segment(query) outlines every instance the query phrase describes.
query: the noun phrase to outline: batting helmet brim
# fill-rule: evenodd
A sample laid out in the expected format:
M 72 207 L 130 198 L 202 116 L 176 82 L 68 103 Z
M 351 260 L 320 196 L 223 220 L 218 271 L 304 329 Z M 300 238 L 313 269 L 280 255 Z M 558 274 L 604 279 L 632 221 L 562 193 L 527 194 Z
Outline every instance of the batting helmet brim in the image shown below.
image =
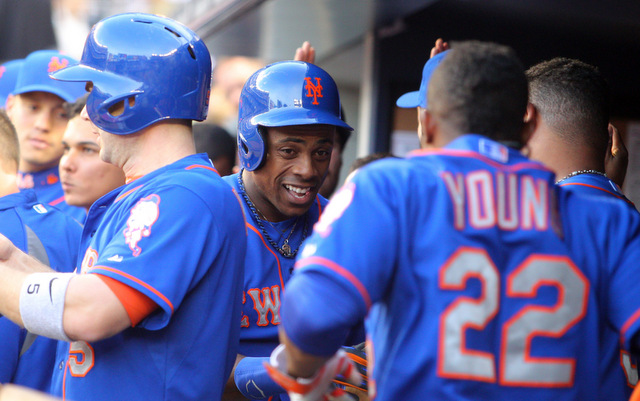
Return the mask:
M 142 85 L 141 83 L 126 77 L 113 73 L 105 71 L 101 71 L 85 65 L 78 64 L 57 71 L 50 74 L 53 79 L 72 82 L 92 82 L 94 86 L 100 89 L 100 91 L 106 94 L 117 94 L 128 91 L 133 92 L 140 88 Z
M 289 108 L 281 108 L 269 110 L 268 112 L 255 116 L 251 120 L 252 124 L 268 127 L 275 127 L 301 125 L 306 125 L 325 124 L 343 128 L 349 131 L 353 131 L 353 128 L 339 118 L 332 114 L 318 109 L 311 110 L 300 108 L 291 107 Z

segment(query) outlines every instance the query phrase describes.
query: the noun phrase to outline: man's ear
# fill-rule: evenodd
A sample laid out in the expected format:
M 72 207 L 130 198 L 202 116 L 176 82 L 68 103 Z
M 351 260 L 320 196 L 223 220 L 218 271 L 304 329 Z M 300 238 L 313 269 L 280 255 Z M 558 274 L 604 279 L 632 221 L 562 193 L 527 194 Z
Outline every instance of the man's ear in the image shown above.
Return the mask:
M 540 115 L 534 105 L 528 102 L 524 118 L 524 123 L 522 133 L 522 138 L 523 144 L 526 148 L 527 143 L 531 140 L 537 129 L 539 123 Z
M 6 111 L 9 116 L 11 112 L 11 110 L 14 106 L 16 99 L 15 95 L 9 94 L 6 99 L 5 108 Z
M 434 116 L 430 113 L 428 109 L 424 108 L 419 108 L 419 117 L 420 123 L 419 128 L 421 131 L 419 134 L 421 148 L 425 148 L 432 147 L 434 142 L 435 136 L 437 129 L 437 125 Z

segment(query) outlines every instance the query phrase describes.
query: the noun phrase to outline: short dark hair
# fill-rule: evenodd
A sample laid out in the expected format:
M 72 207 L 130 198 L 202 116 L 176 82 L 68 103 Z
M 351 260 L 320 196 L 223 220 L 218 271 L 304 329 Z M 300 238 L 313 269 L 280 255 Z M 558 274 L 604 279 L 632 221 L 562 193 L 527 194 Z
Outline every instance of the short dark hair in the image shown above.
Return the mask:
M 64 106 L 66 113 L 67 111 L 68 119 L 70 120 L 80 114 L 85 106 L 89 93 L 87 93 L 80 97 L 74 102 L 65 103 Z
M 514 50 L 509 47 L 493 43 L 476 41 L 452 43 L 452 49 L 433 73 L 428 88 L 428 104 L 431 112 L 462 133 L 471 133 L 483 135 L 498 141 L 521 142 L 528 96 L 527 83 L 523 67 Z
M 608 145 L 609 101 L 609 87 L 604 77 L 596 67 L 575 59 L 558 57 L 535 65 L 526 71 L 526 75 L 529 82 L 530 101 L 536 108 L 544 121 L 558 136 L 571 143 L 580 142 L 599 152 L 605 152 Z

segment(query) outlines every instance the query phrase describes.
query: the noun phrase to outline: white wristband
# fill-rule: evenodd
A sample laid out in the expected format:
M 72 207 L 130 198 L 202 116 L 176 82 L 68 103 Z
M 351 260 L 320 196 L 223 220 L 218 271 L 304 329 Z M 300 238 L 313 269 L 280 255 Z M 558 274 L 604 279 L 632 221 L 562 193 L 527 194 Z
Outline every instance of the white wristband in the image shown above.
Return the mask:
M 76 273 L 34 273 L 27 276 L 23 284 L 20 294 L 20 313 L 25 327 L 29 332 L 51 338 L 71 342 L 72 340 L 64 333 L 63 322 L 63 315 L 66 291 L 70 280 Z

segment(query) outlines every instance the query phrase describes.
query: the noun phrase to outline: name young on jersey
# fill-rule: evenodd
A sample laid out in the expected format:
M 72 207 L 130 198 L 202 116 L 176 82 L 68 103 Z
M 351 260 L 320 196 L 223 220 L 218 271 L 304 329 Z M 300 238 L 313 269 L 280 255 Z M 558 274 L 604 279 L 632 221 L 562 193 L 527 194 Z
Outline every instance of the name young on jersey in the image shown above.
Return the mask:
M 468 224 L 477 229 L 485 229 L 497 227 L 503 230 L 513 230 L 517 229 L 542 231 L 548 229 L 550 197 L 548 184 L 544 179 L 540 179 L 530 176 L 498 172 L 494 175 L 484 170 L 478 170 L 464 174 L 445 171 L 441 174 L 452 201 L 454 216 L 454 227 L 459 230 L 463 230 Z

